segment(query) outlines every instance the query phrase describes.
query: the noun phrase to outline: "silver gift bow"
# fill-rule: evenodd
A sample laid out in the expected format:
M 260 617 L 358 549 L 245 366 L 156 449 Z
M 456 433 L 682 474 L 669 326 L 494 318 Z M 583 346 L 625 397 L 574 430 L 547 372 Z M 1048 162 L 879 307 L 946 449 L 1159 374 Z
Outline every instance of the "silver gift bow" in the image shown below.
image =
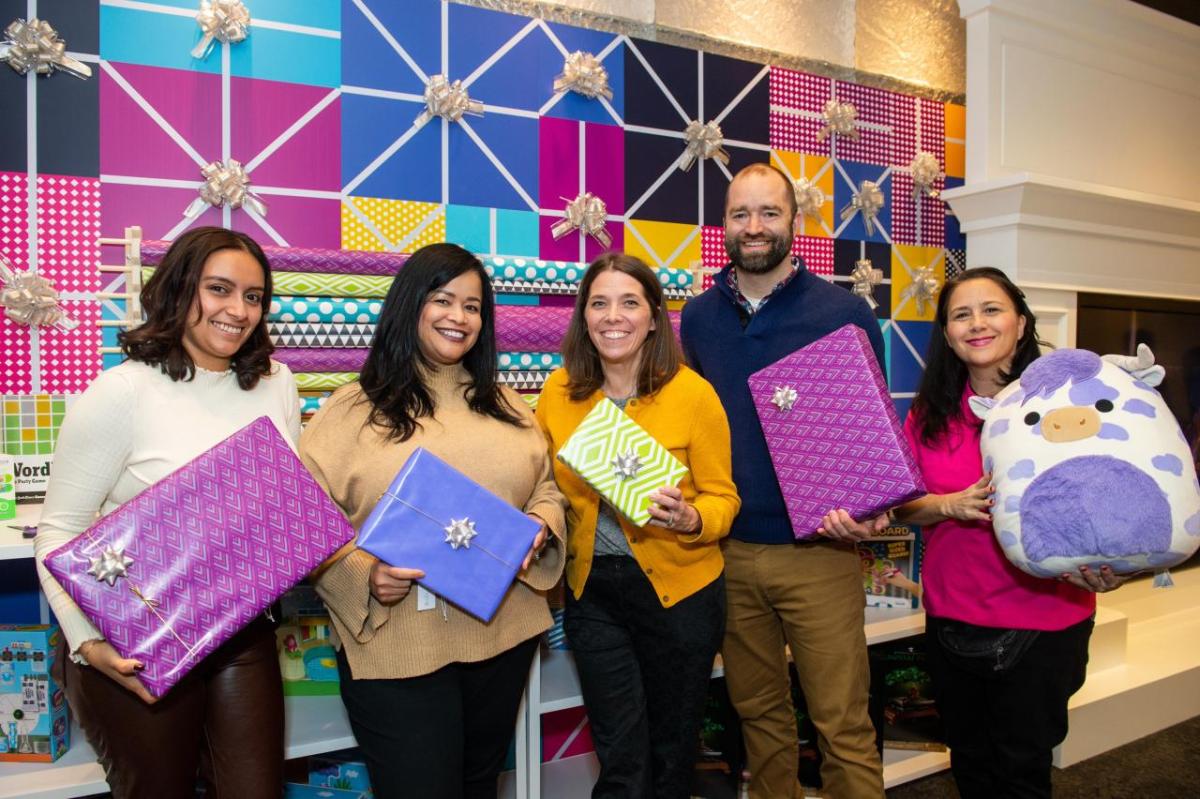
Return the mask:
M 606 229 L 607 211 L 605 202 L 589 192 L 584 192 L 568 202 L 565 211 L 565 218 L 555 223 L 550 231 L 556 240 L 577 229 L 583 233 L 591 236 L 603 247 L 608 248 L 611 243 L 611 237 Z
M 215 41 L 226 43 L 235 43 L 246 39 L 251 21 L 250 13 L 241 0 L 203 0 L 196 19 L 204 36 L 191 52 L 192 58 L 201 59 L 207 57 Z
M 882 270 L 874 268 L 870 260 L 863 259 L 855 262 L 855 266 L 851 274 L 853 283 L 851 291 L 855 295 L 864 299 L 872 310 L 876 309 L 878 305 L 873 296 L 873 288 L 881 283 L 883 278 Z
M 696 160 L 714 158 L 727 165 L 730 159 L 728 152 L 723 149 L 723 135 L 721 129 L 714 120 L 702 125 L 698 120 L 692 120 L 684 131 L 687 143 L 687 147 L 680 158 L 679 167 L 682 171 L 689 171 Z
M 793 181 L 794 192 L 798 211 L 804 216 L 808 216 L 820 221 L 820 210 L 825 201 L 825 193 L 805 176 Z
M 609 86 L 607 71 L 595 55 L 581 51 L 576 51 L 567 56 L 562 73 L 557 76 L 553 85 L 554 92 L 574 91 L 584 96 L 594 99 L 602 97 L 611 101 L 613 93 Z
M 631 450 L 623 454 L 618 454 L 610 463 L 613 469 L 614 475 L 622 480 L 622 481 L 635 478 L 644 465 L 640 457 L 633 451 Z
M 840 103 L 836 100 L 832 99 L 826 102 L 822 115 L 826 124 L 817 134 L 817 139 L 821 141 L 835 133 L 856 140 L 861 137 L 856 127 L 857 108 L 849 103 Z
M 919 152 L 914 158 L 910 165 L 913 184 L 913 197 L 915 203 L 922 193 L 934 199 L 939 196 L 939 191 L 933 188 L 933 184 L 944 175 L 936 156 L 928 152 Z
M 924 315 L 926 311 L 926 304 L 932 304 L 934 296 L 940 288 L 939 283 L 933 275 L 933 267 L 921 267 L 916 270 L 912 277 L 912 281 L 904 290 L 901 295 L 901 301 L 910 298 L 914 300 L 919 314 Z
M 8 261 L 0 255 L 0 284 L 4 285 L 0 297 L 0 304 L 5 310 L 5 315 L 16 322 L 30 327 L 53 326 L 68 331 L 78 326 L 78 322 L 70 319 L 60 307 L 58 294 L 53 285 L 47 278 L 30 272 L 15 272 Z
M 879 211 L 883 208 L 885 200 L 883 193 L 874 181 L 861 181 L 858 192 L 854 193 L 851 202 L 841 209 L 840 216 L 843 221 L 847 221 L 857 212 L 862 211 L 865 230 L 868 236 L 874 234 L 874 221 Z
M 445 75 L 438 74 L 431 77 L 424 91 L 424 100 L 427 107 L 416 117 L 414 125 L 422 126 L 436 117 L 441 117 L 453 122 L 459 121 L 465 114 L 483 115 L 484 109 L 483 103 L 470 98 L 461 80 L 450 82 Z
M 199 215 L 208 206 L 220 207 L 227 204 L 235 210 L 244 206 L 261 216 L 265 216 L 267 212 L 267 204 L 249 189 L 249 178 L 241 163 L 235 159 L 229 159 L 225 163 L 214 161 L 202 167 L 201 171 L 205 181 L 199 188 L 200 196 L 193 201 L 185 212 L 185 216 L 192 217 Z
M 47 21 L 32 17 L 28 22 L 19 18 L 11 22 L 4 31 L 5 41 L 0 44 L 0 60 L 7 61 L 10 67 L 19 74 L 24 75 L 31 69 L 42 75 L 48 75 L 59 69 L 82 79 L 90 78 L 93 72 L 89 66 L 66 55 L 66 45 L 55 30 Z
M 779 412 L 786 412 L 791 411 L 798 398 L 798 393 L 792 386 L 775 386 L 773 395 L 770 401 L 776 406 Z

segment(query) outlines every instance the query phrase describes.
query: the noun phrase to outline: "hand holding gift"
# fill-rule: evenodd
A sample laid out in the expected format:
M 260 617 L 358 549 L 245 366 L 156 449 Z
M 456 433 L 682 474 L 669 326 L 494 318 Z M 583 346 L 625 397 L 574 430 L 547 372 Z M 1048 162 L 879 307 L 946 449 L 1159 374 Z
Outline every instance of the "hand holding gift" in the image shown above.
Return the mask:
M 660 526 L 685 534 L 694 534 L 700 532 L 702 521 L 698 511 L 683 499 L 682 490 L 676 486 L 666 486 L 649 495 L 651 503 L 648 509 L 651 519 Z
M 136 675 L 145 667 L 143 663 L 135 659 L 123 658 L 107 641 L 96 639 L 83 643 L 79 648 L 79 653 L 88 664 L 137 696 L 147 704 L 154 704 L 157 700 Z
M 861 522 L 854 520 L 846 510 L 839 509 L 828 512 L 822 517 L 819 525 L 816 530 L 816 534 L 844 543 L 855 543 L 873 537 L 888 526 L 892 520 L 890 510 Z
M 392 566 L 382 561 L 376 561 L 372 568 L 369 580 L 371 595 L 382 605 L 389 606 L 397 604 L 407 596 L 411 589 L 413 582 L 424 577 L 425 573 L 421 570 Z

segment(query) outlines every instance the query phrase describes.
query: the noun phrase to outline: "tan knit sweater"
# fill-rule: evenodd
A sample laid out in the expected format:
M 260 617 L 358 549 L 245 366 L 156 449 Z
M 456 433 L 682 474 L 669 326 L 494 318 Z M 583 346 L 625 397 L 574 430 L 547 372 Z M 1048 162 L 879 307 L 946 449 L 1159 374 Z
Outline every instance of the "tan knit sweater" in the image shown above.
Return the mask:
M 527 405 L 513 392 L 503 389 L 527 426 L 518 427 L 470 411 L 463 395 L 469 376 L 461 366 L 441 368 L 428 376 L 427 385 L 436 403 L 435 417 L 423 419 L 415 434 L 405 442 L 388 441 L 379 429 L 366 424 L 370 408 L 356 382 L 339 390 L 311 420 L 300 439 L 300 457 L 356 528 L 361 526 L 408 456 L 420 445 L 510 503 L 545 520 L 552 534 L 545 552 L 515 583 L 487 625 L 439 598 L 435 609 L 418 611 L 416 588 L 398 603 L 387 608 L 371 597 L 368 580 L 375 558 L 351 543 L 334 555 L 317 575 L 316 588 L 332 614 L 336 645 L 344 649 L 355 679 L 406 678 L 430 673 L 451 662 L 471 662 L 490 658 L 548 629 L 552 623 L 544 593 L 555 585 L 563 570 L 564 499 L 555 485 L 547 444 Z

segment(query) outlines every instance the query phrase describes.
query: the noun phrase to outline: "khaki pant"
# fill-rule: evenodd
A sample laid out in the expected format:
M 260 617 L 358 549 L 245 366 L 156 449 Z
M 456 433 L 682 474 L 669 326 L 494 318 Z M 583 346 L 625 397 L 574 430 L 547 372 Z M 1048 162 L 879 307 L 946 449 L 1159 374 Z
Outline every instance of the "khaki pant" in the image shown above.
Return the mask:
M 797 780 L 798 742 L 784 643 L 790 647 L 823 757 L 821 772 L 825 796 L 835 799 L 878 799 L 883 796 L 882 769 L 875 745 L 875 731 L 868 715 L 869 668 L 863 627 L 865 599 L 859 560 L 853 548 L 826 543 L 790 545 L 755 545 L 729 539 L 725 545 L 727 620 L 722 652 L 729 694 L 741 720 L 751 778 L 750 793 L 754 799 L 792 799 L 803 795 Z

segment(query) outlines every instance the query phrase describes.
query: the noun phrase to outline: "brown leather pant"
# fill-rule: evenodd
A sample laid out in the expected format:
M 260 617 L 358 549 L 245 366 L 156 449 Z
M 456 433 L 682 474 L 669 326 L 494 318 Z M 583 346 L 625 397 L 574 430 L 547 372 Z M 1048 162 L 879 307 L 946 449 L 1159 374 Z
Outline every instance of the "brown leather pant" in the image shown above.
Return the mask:
M 272 625 L 261 617 L 217 649 L 154 705 L 148 705 L 100 672 L 73 663 L 62 649 L 57 662 L 65 665 L 63 677 L 70 707 L 104 768 L 114 799 L 194 799 L 198 776 L 209 783 L 207 796 L 216 799 L 278 799 L 282 794 L 284 721 L 282 689 Z

